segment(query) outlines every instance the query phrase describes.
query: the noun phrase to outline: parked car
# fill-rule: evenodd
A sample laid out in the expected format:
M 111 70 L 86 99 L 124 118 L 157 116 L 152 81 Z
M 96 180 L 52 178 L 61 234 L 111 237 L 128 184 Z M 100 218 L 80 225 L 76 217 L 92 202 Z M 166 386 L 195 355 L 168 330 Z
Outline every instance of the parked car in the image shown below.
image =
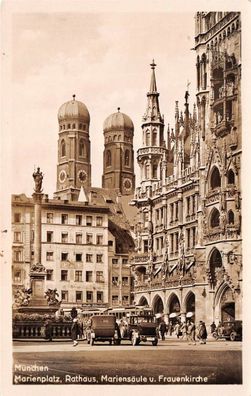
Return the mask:
M 116 322 L 116 317 L 112 315 L 96 315 L 91 318 L 89 329 L 88 327 L 87 332 L 87 342 L 93 346 L 96 341 L 103 342 L 107 341 L 111 344 L 119 345 L 121 340 L 120 334 L 118 326 Z
M 234 320 L 236 321 L 227 321 L 223 322 L 223 336 L 227 339 L 231 340 L 232 341 L 238 340 L 242 340 L 242 321 L 238 320 Z
M 127 331 L 123 339 L 127 339 L 131 340 L 132 345 L 135 346 L 140 344 L 140 342 L 151 342 L 155 347 L 158 343 L 158 325 L 155 321 L 155 316 L 147 314 L 146 315 L 142 314 L 143 315 L 131 315 L 128 319 Z

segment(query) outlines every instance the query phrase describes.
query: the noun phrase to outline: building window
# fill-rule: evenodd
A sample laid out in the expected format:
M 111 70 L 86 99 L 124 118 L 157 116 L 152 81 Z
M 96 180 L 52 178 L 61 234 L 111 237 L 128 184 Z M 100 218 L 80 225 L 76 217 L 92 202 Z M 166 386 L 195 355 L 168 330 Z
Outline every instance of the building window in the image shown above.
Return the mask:
M 125 166 L 129 166 L 130 155 L 129 150 L 126 150 L 125 153 L 124 162 Z
M 144 253 L 147 253 L 148 251 L 148 240 L 143 240 L 143 247 Z
M 230 169 L 228 172 L 227 179 L 228 177 L 228 184 L 235 184 L 235 177 L 234 172 Z
M 221 179 L 219 171 L 217 167 L 214 167 L 213 171 L 211 175 L 211 188 L 214 189 L 220 187 L 221 187 Z
M 68 275 L 68 271 L 66 270 L 61 270 L 61 281 L 67 281 Z
M 128 265 L 128 259 L 127 258 L 123 258 L 122 260 L 122 264 L 126 265 L 127 263 Z
M 193 227 L 192 230 L 192 245 L 193 243 L 192 247 L 195 247 L 196 243 L 196 227 Z
M 228 213 L 228 223 L 230 224 L 234 224 L 234 214 L 232 210 L 231 209 Z
M 53 252 L 46 252 L 46 261 L 53 261 Z
M 82 291 L 76 291 L 76 303 L 82 303 Z
M 99 216 L 96 218 L 96 226 L 102 226 L 103 224 L 103 217 Z
M 68 259 L 68 253 L 62 252 L 61 255 L 61 261 L 67 261 Z
M 179 244 L 179 233 L 175 233 L 176 248 L 175 251 L 178 252 Z
M 82 215 L 76 215 L 76 225 L 82 225 Z
M 87 216 L 86 219 L 86 226 L 92 226 L 92 216 Z
M 112 264 L 118 264 L 118 259 L 114 258 L 112 260 Z
M 76 236 L 76 244 L 82 244 L 82 233 L 77 233 Z
M 111 156 L 111 152 L 109 149 L 106 153 L 106 166 L 108 166 L 106 167 L 111 166 L 112 159 Z
M 96 257 L 96 262 L 98 263 L 102 263 L 103 261 L 103 254 L 97 254 Z
M 62 302 L 68 302 L 68 291 L 61 291 L 61 298 Z
M 76 253 L 76 262 L 82 262 L 82 253 Z
M 104 281 L 103 271 L 97 271 L 96 274 L 96 282 L 101 283 L 105 282 Z
M 16 283 L 20 283 L 21 281 L 21 271 L 17 270 L 19 271 L 15 271 L 14 274 L 14 282 Z
M 118 276 L 112 276 L 112 283 L 114 286 L 118 286 Z
M 82 271 L 76 270 L 75 273 L 75 281 L 78 282 L 82 282 Z
M 66 145 L 64 139 L 61 141 L 61 157 L 67 156 L 66 155 Z
M 129 296 L 127 295 L 123 295 L 122 298 L 122 304 L 124 305 L 128 305 L 129 301 Z
M 118 305 L 118 295 L 112 295 L 112 305 Z
M 211 217 L 211 221 L 210 223 L 212 228 L 219 227 L 220 223 L 220 215 L 219 211 L 215 208 L 212 210 Z
M 93 302 L 93 292 L 91 291 L 86 291 L 86 301 L 89 302 Z
M 88 263 L 92 263 L 93 259 L 93 255 L 91 254 L 86 254 L 86 262 Z
M 47 237 L 47 239 L 46 239 L 48 243 L 54 242 L 53 241 L 53 231 L 47 231 L 47 235 L 46 233 Z
M 16 223 L 20 223 L 21 221 L 21 213 L 14 213 L 14 222 Z
M 129 278 L 127 277 L 122 277 L 122 285 L 124 286 L 128 286 L 129 284 Z
M 103 292 L 101 291 L 97 291 L 97 303 L 103 303 Z
M 53 279 L 53 270 L 51 269 L 47 269 L 46 272 L 46 280 L 48 281 L 52 281 Z
M 31 230 L 31 243 L 34 243 L 34 239 L 35 233 L 34 235 L 34 230 Z
M 91 271 L 86 271 L 86 282 L 93 282 L 93 272 Z
M 14 261 L 17 262 L 21 262 L 22 260 L 22 255 L 21 251 L 17 250 L 15 250 L 14 253 Z
M 66 214 L 62 214 L 61 217 L 61 223 L 64 224 L 68 224 L 68 215 Z
M 96 237 L 96 241 L 97 245 L 102 245 L 103 243 L 103 235 L 97 235 Z
M 61 236 L 61 242 L 64 243 L 68 243 L 68 233 L 62 233 Z
M 88 244 L 92 244 L 93 242 L 93 234 L 87 234 L 86 237 L 86 243 Z
M 158 145 L 157 142 L 157 132 L 155 129 L 153 132 L 153 143 L 152 144 L 153 146 L 157 146 Z
M 148 131 L 146 131 L 146 146 L 150 146 L 150 132 Z
M 112 247 L 113 245 L 113 241 L 111 240 L 108 241 L 108 246 Z
M 153 165 L 152 172 L 153 170 L 153 178 L 157 178 L 158 176 L 157 177 L 158 166 L 157 165 Z
M 53 213 L 47 213 L 47 223 L 49 223 L 49 224 L 53 223 Z
M 81 157 L 85 157 L 86 155 L 86 150 L 85 146 L 84 139 L 80 139 L 79 144 L 79 156 Z
M 190 229 L 187 229 L 187 249 L 190 249 Z
M 21 232 L 14 232 L 14 242 L 21 242 Z

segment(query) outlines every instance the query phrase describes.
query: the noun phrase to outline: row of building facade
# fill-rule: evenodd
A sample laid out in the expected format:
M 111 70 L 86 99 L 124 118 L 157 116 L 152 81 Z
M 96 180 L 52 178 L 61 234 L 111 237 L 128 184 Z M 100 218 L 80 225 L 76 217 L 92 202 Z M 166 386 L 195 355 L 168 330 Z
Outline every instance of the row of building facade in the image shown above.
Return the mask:
M 85 105 L 74 98 L 61 106 L 58 113 L 59 128 L 57 176 L 57 189 L 52 200 L 43 194 L 42 205 L 41 260 L 46 269 L 46 288 L 57 288 L 64 308 L 73 305 L 99 307 L 135 304 L 151 306 L 155 313 L 163 313 L 167 321 L 192 315 L 196 320 L 213 321 L 241 319 L 242 272 L 241 227 L 241 32 L 240 12 L 198 12 L 195 17 L 196 32 L 195 41 L 197 85 L 197 101 L 190 114 L 188 90 L 185 95 L 184 111 L 180 111 L 178 101 L 175 106 L 175 128 L 166 127 L 161 113 L 155 72 L 156 64 L 152 61 L 150 88 L 147 94 L 147 104 L 142 125 L 142 145 L 137 151 L 137 162 L 140 168 L 140 187 L 135 188 L 133 137 L 134 130 L 133 121 L 119 110 L 104 121 L 104 146 L 102 188 L 92 188 L 89 132 L 90 116 Z M 12 195 L 13 229 L 13 296 L 22 287 L 29 288 L 29 268 L 34 262 L 34 199 L 21 195 Z

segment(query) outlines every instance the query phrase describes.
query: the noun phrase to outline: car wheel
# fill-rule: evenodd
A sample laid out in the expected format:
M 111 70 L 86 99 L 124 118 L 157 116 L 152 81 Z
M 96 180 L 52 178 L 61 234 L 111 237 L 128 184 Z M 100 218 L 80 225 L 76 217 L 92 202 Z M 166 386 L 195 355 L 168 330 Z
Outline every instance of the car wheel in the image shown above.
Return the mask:
M 158 342 L 158 339 L 154 339 L 156 340 L 152 341 L 152 345 L 155 346 L 157 346 Z
M 110 339 L 109 344 L 112 345 L 112 340 L 111 341 Z M 115 345 L 115 342 L 114 343 Z
M 235 341 L 236 339 L 236 332 L 232 331 L 234 332 L 231 332 L 229 337 L 230 339 L 230 341 Z

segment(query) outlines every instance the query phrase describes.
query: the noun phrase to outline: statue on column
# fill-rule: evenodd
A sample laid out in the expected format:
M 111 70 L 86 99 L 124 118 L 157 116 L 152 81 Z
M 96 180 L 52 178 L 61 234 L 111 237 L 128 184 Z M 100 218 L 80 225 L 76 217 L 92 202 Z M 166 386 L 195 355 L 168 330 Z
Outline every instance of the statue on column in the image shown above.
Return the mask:
M 38 167 L 36 172 L 33 173 L 33 178 L 35 183 L 35 187 L 34 189 L 35 193 L 41 193 L 42 191 L 42 186 L 43 176 L 42 172 L 41 172 L 39 167 Z

